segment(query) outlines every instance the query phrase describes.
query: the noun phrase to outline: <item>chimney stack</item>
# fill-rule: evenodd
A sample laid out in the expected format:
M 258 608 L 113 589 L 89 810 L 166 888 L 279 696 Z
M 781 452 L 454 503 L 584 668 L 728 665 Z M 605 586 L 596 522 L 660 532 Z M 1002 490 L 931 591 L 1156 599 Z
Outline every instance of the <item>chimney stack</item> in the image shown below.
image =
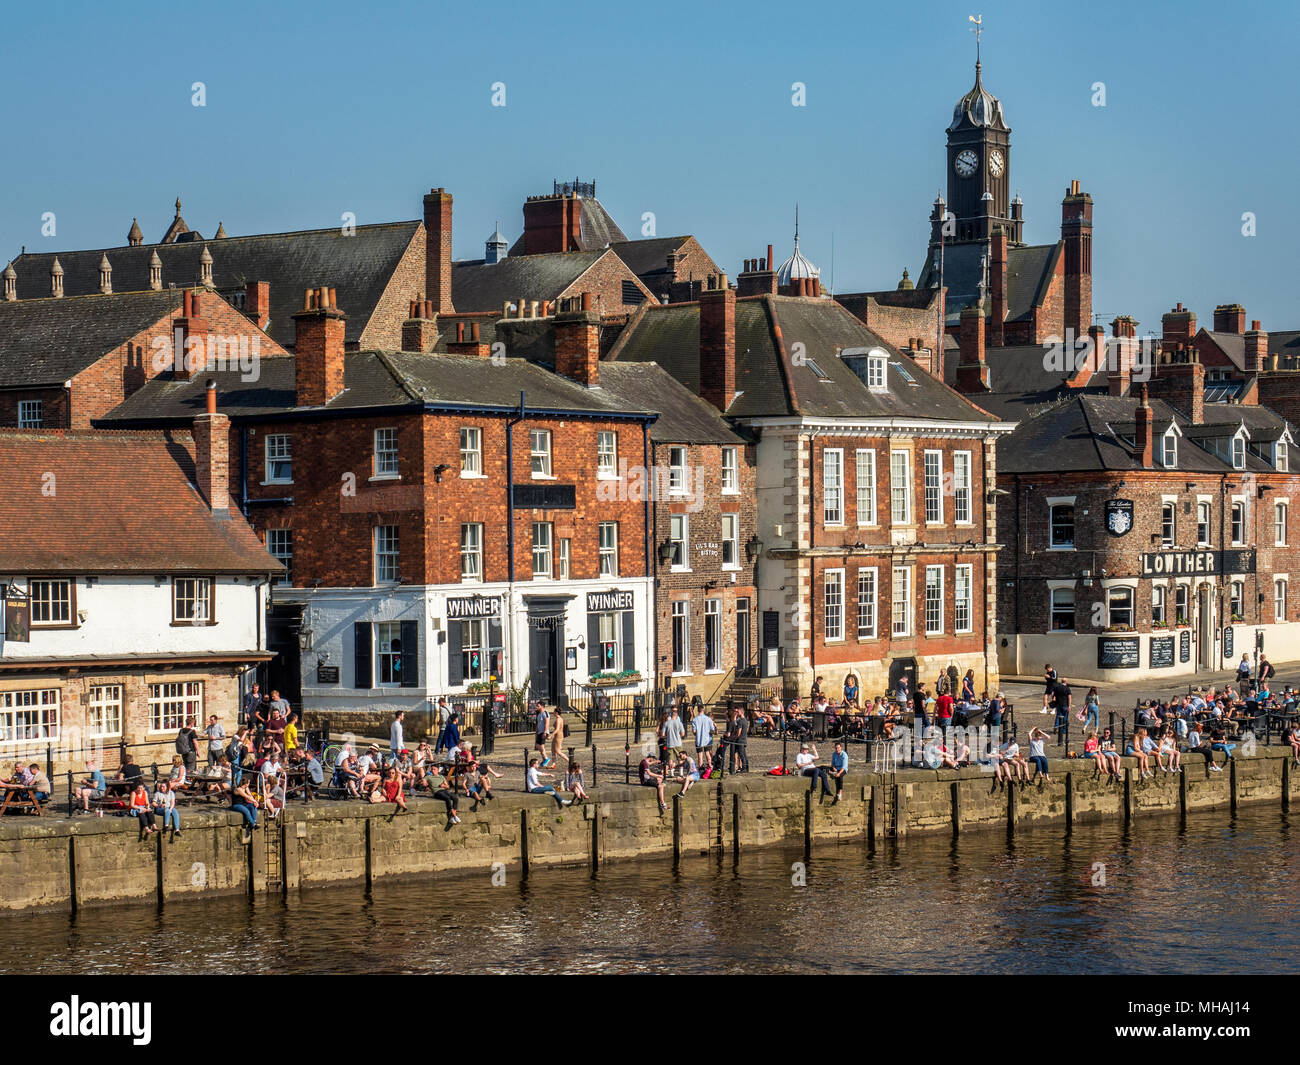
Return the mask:
M 1136 331 L 1137 323 L 1131 316 L 1123 315 L 1117 317 L 1111 324 L 1113 336 L 1115 340 L 1113 348 L 1113 363 L 1107 367 L 1109 394 L 1113 396 L 1121 396 L 1127 394 L 1131 386 L 1131 378 L 1134 355 L 1137 349 Z
M 1197 349 L 1190 346 L 1182 346 L 1172 352 L 1162 351 L 1160 362 L 1153 368 L 1149 389 L 1151 395 L 1162 399 L 1188 418 L 1195 425 L 1203 424 L 1205 370 Z
M 599 316 L 593 312 L 591 292 L 582 292 L 581 309 L 558 313 L 555 318 L 555 368 L 557 373 L 575 380 L 590 388 L 599 384 Z
M 190 380 L 195 371 L 206 367 L 208 323 L 202 316 L 199 293 L 186 288 L 182 294 L 181 314 L 173 322 L 173 378 L 177 380 Z
M 17 275 L 10 261 L 3 273 L 3 300 L 6 302 L 12 302 L 17 300 L 17 294 L 16 290 L 17 280 Z
M 1149 404 L 1147 384 L 1143 384 L 1141 389 L 1140 403 L 1136 411 L 1136 426 L 1132 456 L 1145 470 L 1153 466 L 1153 433 L 1152 429 L 1153 413 Z
M 725 273 L 709 279 L 708 286 L 699 296 L 699 367 L 700 395 L 725 414 L 735 396 L 735 350 L 736 344 L 735 327 L 736 291 L 730 287 Z
M 736 296 L 777 295 L 777 284 L 776 273 L 770 257 L 771 249 L 769 244 L 769 257 L 765 259 L 746 260 L 745 269 L 737 278 Z
M 1213 331 L 1241 335 L 1246 332 L 1246 312 L 1244 306 L 1237 304 L 1223 304 L 1215 307 L 1213 318 Z
M 1079 182 L 1075 180 L 1071 184 L 1062 203 L 1062 238 L 1064 242 L 1064 326 L 1066 330 L 1073 329 L 1075 337 L 1084 337 L 1092 318 L 1092 250 L 1093 202 L 1090 195 L 1082 190 Z
M 112 294 L 112 268 L 106 253 L 102 256 L 99 268 L 99 284 L 101 294 Z
M 1176 307 L 1162 316 L 1162 329 L 1161 348 L 1172 350 L 1180 343 L 1190 343 L 1197 331 L 1195 313 L 1186 308 L 1179 302 Z
M 156 248 L 151 255 L 149 270 L 149 286 L 152 291 L 159 291 L 162 289 L 162 262 L 158 254 Z
M 452 253 L 452 228 L 453 196 L 442 188 L 434 188 L 424 199 L 424 223 L 426 231 L 426 294 L 433 303 L 434 314 L 447 314 L 453 312 L 451 271 Z
M 270 311 L 269 282 L 263 281 L 251 281 L 246 283 L 245 292 L 245 313 L 259 329 L 265 330 L 269 324 L 270 318 Z
M 491 355 L 491 346 L 481 339 L 480 328 L 480 323 L 476 321 L 469 322 L 459 321 L 456 325 L 456 335 L 454 340 L 448 340 L 447 349 L 450 354 L 463 355 L 486 359 Z
M 295 347 L 295 372 L 296 402 L 298 406 L 323 406 L 343 391 L 345 376 L 345 344 L 346 316 L 337 307 L 335 292 L 331 288 L 320 287 L 306 290 L 303 309 L 293 315 L 296 330 Z
M 989 370 L 985 357 L 985 319 L 982 305 L 977 302 L 961 310 L 959 330 L 959 351 L 956 384 L 956 390 L 966 394 L 989 391 Z
M 992 237 L 989 271 L 990 293 L 990 311 L 988 323 L 987 344 L 991 347 L 1004 347 L 1004 326 L 1007 309 L 1007 236 L 1004 229 L 998 225 Z
M 427 353 L 433 350 L 438 338 L 437 323 L 432 300 L 422 298 L 410 301 L 408 319 L 402 323 L 401 334 L 401 350 L 407 352 Z
M 63 298 L 63 287 L 64 271 L 56 255 L 52 265 L 50 277 L 51 281 L 51 296 L 55 298 Z
M 195 477 L 198 490 L 214 513 L 229 515 L 229 417 L 216 411 L 216 382 L 211 380 L 207 382 L 206 412 L 195 418 L 192 431 L 195 444 Z
M 1260 328 L 1260 320 L 1252 320 L 1251 329 L 1244 334 L 1244 360 L 1246 372 L 1257 373 L 1263 371 L 1269 340 L 1268 333 Z

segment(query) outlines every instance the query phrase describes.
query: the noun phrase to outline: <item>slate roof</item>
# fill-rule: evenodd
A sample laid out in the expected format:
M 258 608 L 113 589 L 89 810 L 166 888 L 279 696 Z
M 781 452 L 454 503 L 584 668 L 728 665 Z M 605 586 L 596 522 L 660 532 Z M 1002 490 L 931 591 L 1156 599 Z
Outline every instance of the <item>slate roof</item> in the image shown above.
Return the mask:
M 1065 386 L 1067 381 L 1075 376 L 1077 371 L 1068 372 L 1047 367 L 1047 349 L 1040 345 L 1016 345 L 985 349 L 985 360 L 989 367 L 989 387 L 992 392 L 1044 392 Z M 956 384 L 959 356 L 944 360 L 944 376 L 949 385 Z M 979 394 L 972 394 L 970 398 L 975 402 L 980 403 Z
M 1268 351 L 1270 354 L 1289 355 L 1300 355 L 1300 331 L 1279 331 L 1269 333 Z
M 115 292 L 123 293 L 149 290 L 149 263 L 155 251 L 162 261 L 162 285 L 180 288 L 199 283 L 199 262 L 205 247 L 213 258 L 213 282 L 219 292 L 241 291 L 247 281 L 270 282 L 270 322 L 266 332 L 281 345 L 293 346 L 296 332 L 291 315 L 300 309 L 306 288 L 329 285 L 337 290 L 338 304 L 347 313 L 346 340 L 356 344 L 421 223 L 410 221 L 357 226 L 353 236 L 344 236 L 339 228 L 232 237 L 204 242 L 187 242 L 60 252 L 56 253 L 64 272 L 64 297 L 99 293 L 99 261 L 106 254 L 112 267 L 112 282 Z M 56 254 L 52 253 L 26 253 L 14 261 L 20 303 L 31 297 L 46 297 L 50 290 L 50 271 Z
M 726 413 L 735 419 L 796 415 L 808 417 L 855 418 L 897 417 L 991 422 L 995 419 L 913 364 L 832 299 L 763 296 L 736 301 L 736 397 Z M 690 391 L 699 394 L 699 304 L 646 305 L 631 319 L 609 353 L 611 361 L 658 362 Z M 887 393 L 872 393 L 839 355 L 849 347 L 880 347 L 891 354 Z M 795 344 L 802 345 L 803 360 L 792 359 Z M 909 383 L 899 367 L 913 379 Z
M 1140 466 L 1131 454 L 1131 447 L 1119 437 L 1133 434 L 1140 399 L 1132 396 L 1119 397 L 1092 393 L 1077 395 L 1042 410 L 1021 421 L 1015 430 L 998 441 L 998 473 L 1082 472 L 1139 470 Z M 1188 472 L 1232 473 L 1232 466 L 1194 443 L 1200 432 L 1164 400 L 1152 399 L 1153 435 L 1157 437 L 1174 422 L 1188 439 L 1178 449 L 1176 470 Z M 1248 452 L 1246 459 L 1247 471 L 1271 472 L 1272 467 Z
M 601 250 L 614 243 L 624 242 L 628 239 L 600 202 L 593 197 L 579 197 L 577 201 L 581 204 L 579 238 L 581 250 L 586 251 Z M 524 246 L 522 233 L 509 250 L 508 257 L 522 255 Z
M 733 431 L 715 407 L 690 391 L 656 363 L 601 362 L 599 369 L 601 387 L 613 392 L 631 408 L 658 411 L 659 417 L 649 430 L 654 443 L 739 444 L 744 440 Z
M 611 249 L 644 281 L 649 276 L 665 273 L 667 269 L 667 257 L 670 252 L 678 250 L 690 239 L 689 235 L 616 241 L 611 244 Z
M 182 301 L 181 289 L 143 292 L 0 302 L 0 387 L 60 386 L 136 335 L 175 313 Z
M 1218 332 L 1211 330 L 1201 330 L 1233 364 L 1237 370 L 1245 371 L 1245 337 L 1240 334 L 1225 332 Z
M 510 256 L 495 264 L 488 264 L 483 260 L 456 261 L 452 265 L 452 302 L 458 312 L 477 312 L 494 311 L 500 313 L 506 301 L 531 300 L 554 300 L 609 252 L 605 250 L 563 253 L 559 252 L 527 256 Z
M 1007 257 L 1007 322 L 1027 320 L 1034 308 L 1041 304 L 1054 274 L 1057 260 L 1062 252 L 1062 244 L 1058 242 L 1046 245 L 1009 247 Z M 960 311 L 977 301 L 983 273 L 980 259 L 988 253 L 989 245 L 983 241 L 953 244 L 944 248 L 943 280 L 948 292 L 945 310 L 948 324 L 959 324 Z M 932 288 L 938 284 L 938 248 L 931 248 L 917 285 L 918 289 Z
M 216 518 L 194 486 L 193 442 L 188 432 L 143 433 L 3 430 L 0 434 L 0 542 L 0 572 L 19 574 L 46 573 L 279 573 L 283 567 L 266 551 L 238 510 Z M 55 491 L 47 496 L 40 490 L 51 474 Z

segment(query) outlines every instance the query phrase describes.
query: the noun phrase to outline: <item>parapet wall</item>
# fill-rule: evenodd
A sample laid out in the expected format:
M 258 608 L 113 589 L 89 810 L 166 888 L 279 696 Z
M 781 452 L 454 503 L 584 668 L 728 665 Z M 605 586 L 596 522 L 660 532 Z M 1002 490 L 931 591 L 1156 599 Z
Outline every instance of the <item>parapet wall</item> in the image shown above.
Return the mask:
M 992 775 L 978 769 L 849 775 L 840 805 L 819 804 L 804 779 L 743 775 L 698 784 L 660 815 L 653 790 L 620 784 L 601 785 L 588 805 L 558 810 L 550 797 L 505 792 L 476 814 L 462 808 L 463 824 L 446 829 L 442 803 L 417 798 L 410 813 L 393 815 L 391 806 L 327 802 L 291 806 L 280 819 L 246 834 L 239 816 L 222 809 L 185 809 L 182 835 L 170 843 L 162 833 L 140 842 L 135 821 L 123 818 L 6 817 L 0 824 L 0 907 L 10 910 L 84 907 L 129 901 L 153 903 L 206 895 L 282 891 L 291 902 L 300 887 L 444 873 L 491 875 L 504 867 L 519 873 L 541 865 L 593 865 L 624 858 L 657 855 L 667 858 L 719 848 L 732 851 L 788 841 L 879 840 L 924 832 L 1015 831 L 1025 828 L 1113 820 L 1140 825 L 1155 814 L 1234 808 L 1240 803 L 1290 805 L 1290 753 L 1268 748 L 1254 757 L 1232 759 L 1221 773 L 1210 773 L 1199 759 L 1186 765 L 1184 773 L 1139 780 L 1135 768 L 1126 768 L 1119 784 L 1094 779 L 1091 761 L 1067 760 L 1052 762 L 1053 785 L 995 788 Z

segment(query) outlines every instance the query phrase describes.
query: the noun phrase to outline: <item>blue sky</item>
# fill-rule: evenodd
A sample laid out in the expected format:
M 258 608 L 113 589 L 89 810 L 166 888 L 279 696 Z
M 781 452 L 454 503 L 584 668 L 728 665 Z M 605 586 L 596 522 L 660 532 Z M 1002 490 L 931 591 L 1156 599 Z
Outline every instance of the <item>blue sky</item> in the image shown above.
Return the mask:
M 643 212 L 654 212 L 658 235 L 693 232 L 730 274 L 772 242 L 783 259 L 790 249 L 794 203 L 801 204 L 802 248 L 840 292 L 893 286 L 905 265 L 918 274 L 927 241 L 929 204 L 944 181 L 944 128 L 973 78 L 974 43 L 966 16 L 983 13 L 985 85 L 1001 98 L 1012 133 L 1012 181 L 1025 199 L 1026 240 L 1056 240 L 1065 186 L 1076 177 L 1095 199 L 1094 312 L 1135 314 L 1144 333 L 1179 299 L 1208 323 L 1216 302 L 1240 302 L 1268 328 L 1299 327 L 1296 214 L 1289 200 L 1300 163 L 1294 50 L 1300 18 L 1290 3 L 1075 4 L 662 3 L 658 5 L 355 3 L 315 0 L 311 4 L 132 5 L 62 4 L 10 6 L 0 46 L 5 101 L 5 194 L 0 202 L 0 254 L 122 244 L 133 215 L 153 242 L 168 224 L 178 194 L 188 223 L 210 237 L 220 219 L 232 235 L 337 225 L 348 210 L 362 223 L 419 217 L 423 192 L 438 184 L 455 194 L 455 256 L 478 257 L 496 218 L 511 241 L 519 233 L 523 197 L 550 190 L 552 178 L 596 178 L 599 197 L 630 237 L 639 234 Z M 41 236 L 42 213 L 56 212 L 57 235 Z M 506 83 L 506 107 L 491 106 L 492 83 Z M 193 82 L 206 84 L 206 107 L 191 106 Z M 795 81 L 807 85 L 806 107 L 790 104 Z M 1256 237 L 1241 235 L 1246 211 L 1256 215 Z M 1091 104 L 1097 81 L 1106 83 L 1106 107 Z

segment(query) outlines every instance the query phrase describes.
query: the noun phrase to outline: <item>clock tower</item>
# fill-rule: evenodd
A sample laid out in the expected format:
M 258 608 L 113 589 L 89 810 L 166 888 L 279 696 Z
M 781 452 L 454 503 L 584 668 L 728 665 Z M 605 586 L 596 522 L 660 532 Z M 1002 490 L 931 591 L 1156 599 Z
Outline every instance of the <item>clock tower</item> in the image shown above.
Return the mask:
M 947 199 L 946 210 L 954 216 L 946 233 L 942 233 L 943 211 L 938 203 L 932 219 L 932 245 L 937 245 L 942 237 L 945 244 L 988 241 L 997 226 L 1004 230 L 1010 247 L 1023 245 L 1020 201 L 1010 202 L 1010 130 L 1005 121 L 1000 101 L 983 87 L 981 64 L 977 60 L 974 87 L 955 104 L 952 121 L 947 129 Z

